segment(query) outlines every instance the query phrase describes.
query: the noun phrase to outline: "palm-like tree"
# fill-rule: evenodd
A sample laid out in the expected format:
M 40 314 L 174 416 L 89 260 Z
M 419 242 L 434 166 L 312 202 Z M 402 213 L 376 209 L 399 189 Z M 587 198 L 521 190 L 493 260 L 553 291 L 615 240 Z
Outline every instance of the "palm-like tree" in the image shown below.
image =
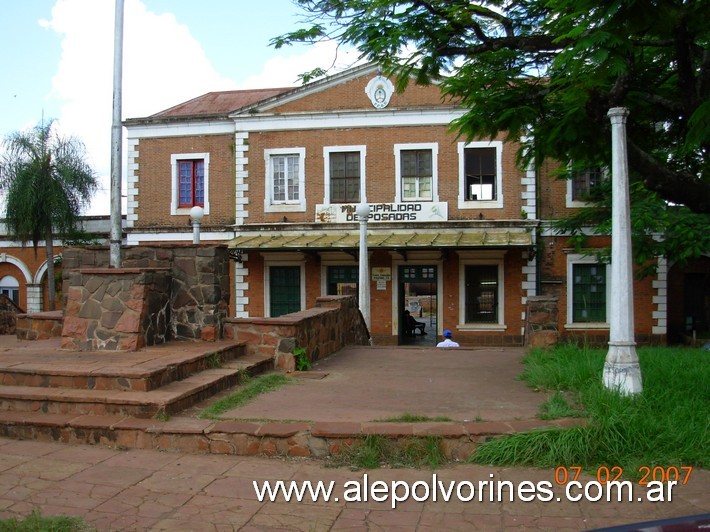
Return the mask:
M 93 169 L 84 160 L 86 151 L 82 142 L 73 137 L 63 138 L 56 133 L 51 122 L 41 124 L 28 131 L 11 133 L 4 141 L 5 150 L 0 168 L 0 189 L 5 195 L 5 221 L 10 236 L 24 243 L 32 241 L 36 253 L 39 241 L 44 240 L 46 244 L 49 308 L 55 310 L 55 288 L 53 236 L 64 234 L 76 227 L 82 207 L 87 204 L 98 185 Z

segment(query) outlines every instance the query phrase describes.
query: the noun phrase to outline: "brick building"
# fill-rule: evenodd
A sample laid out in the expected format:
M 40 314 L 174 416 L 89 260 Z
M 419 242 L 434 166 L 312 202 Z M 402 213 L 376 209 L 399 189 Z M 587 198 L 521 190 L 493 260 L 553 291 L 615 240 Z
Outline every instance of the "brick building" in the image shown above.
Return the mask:
M 230 312 L 235 317 L 275 316 L 311 307 L 320 295 L 358 293 L 358 204 L 369 203 L 368 241 L 372 336 L 376 344 L 434 343 L 445 327 L 464 345 L 518 345 L 530 329 L 528 303 L 537 296 L 554 296 L 558 312 L 544 324 L 558 335 L 604 341 L 608 338 L 609 269 L 589 255 L 575 255 L 565 236 L 555 235 L 548 222 L 582 206 L 583 193 L 605 176 L 593 170 L 569 180 L 554 179 L 550 163 L 522 169 L 515 164 L 519 145 L 501 138 L 466 141 L 453 132 L 449 123 L 464 113 L 454 102 L 443 99 L 437 87 L 412 84 L 401 94 L 373 65 L 364 65 L 303 87 L 210 93 L 148 117 L 127 119 L 128 141 L 127 245 L 191 241 L 190 208 L 203 206 L 202 242 L 227 244 L 234 260 Z M 664 342 L 666 335 L 667 264 L 660 262 L 658 275 L 635 282 L 637 341 Z M 426 336 L 412 338 L 406 335 L 401 318 L 406 309 L 425 325 Z M 608 245 L 608 238 L 597 237 L 591 245 Z

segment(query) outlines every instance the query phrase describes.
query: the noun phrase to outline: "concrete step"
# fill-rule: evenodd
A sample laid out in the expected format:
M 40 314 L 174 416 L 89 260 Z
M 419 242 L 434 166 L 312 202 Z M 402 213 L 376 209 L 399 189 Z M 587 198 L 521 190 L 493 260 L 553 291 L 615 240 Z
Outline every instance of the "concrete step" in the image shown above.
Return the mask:
M 167 347 L 154 348 L 144 353 L 130 354 L 107 354 L 99 358 L 83 353 L 71 353 L 72 356 L 53 356 L 45 357 L 37 355 L 34 359 L 13 360 L 5 361 L 0 368 L 0 386 L 83 389 L 88 390 L 110 390 L 144 392 L 155 390 L 172 382 L 179 381 L 203 370 L 221 366 L 225 363 L 243 356 L 245 352 L 245 344 L 231 342 L 218 344 L 212 349 L 196 352 L 193 346 L 187 346 L 174 343 Z
M 270 357 L 260 357 L 255 355 L 224 363 L 218 368 L 205 369 L 178 381 L 173 381 L 159 388 L 147 391 L 86 389 L 51 387 L 19 386 L 10 385 L 0 386 L 0 410 L 23 412 L 42 412 L 48 414 L 119 415 L 145 418 L 163 414 L 171 415 L 187 408 L 221 391 L 238 384 L 241 373 L 257 373 L 269 368 L 273 362 Z

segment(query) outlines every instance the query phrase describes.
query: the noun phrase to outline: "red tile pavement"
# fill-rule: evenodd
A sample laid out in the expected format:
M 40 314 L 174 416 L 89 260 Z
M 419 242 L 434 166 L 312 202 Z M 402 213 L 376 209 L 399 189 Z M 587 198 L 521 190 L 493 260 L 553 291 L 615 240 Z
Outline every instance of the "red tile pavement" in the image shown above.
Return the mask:
M 561 487 L 554 484 L 554 471 L 455 464 L 436 470 L 382 469 L 363 471 L 329 467 L 316 460 L 231 456 L 193 455 L 146 450 L 119 451 L 101 447 L 0 439 L 0 518 L 23 517 L 36 508 L 44 515 L 80 515 L 100 531 L 117 530 L 338 530 L 348 529 L 363 530 L 582 530 L 634 522 L 710 512 L 710 471 L 694 470 L 687 485 L 675 487 L 671 502 L 568 502 Z M 456 491 L 447 503 L 441 491 L 435 500 L 424 491 L 436 481 L 447 487 L 453 482 L 465 497 L 470 494 L 470 482 L 475 486 L 490 479 L 514 483 L 550 481 L 555 496 L 551 502 L 534 501 L 490 502 L 486 490 L 482 501 L 456 501 Z M 258 501 L 253 484 L 255 480 L 261 489 L 265 480 L 334 482 L 333 494 L 339 501 L 309 500 L 286 502 L 282 495 L 274 502 Z M 371 490 L 367 500 L 346 501 L 344 496 L 355 497 L 354 484 L 391 487 L 396 481 L 416 486 L 418 501 L 411 498 L 392 509 L 392 501 L 377 502 Z M 646 492 L 634 484 L 634 498 Z M 398 495 L 404 494 L 404 484 L 397 484 Z M 594 480 L 585 474 L 580 481 Z

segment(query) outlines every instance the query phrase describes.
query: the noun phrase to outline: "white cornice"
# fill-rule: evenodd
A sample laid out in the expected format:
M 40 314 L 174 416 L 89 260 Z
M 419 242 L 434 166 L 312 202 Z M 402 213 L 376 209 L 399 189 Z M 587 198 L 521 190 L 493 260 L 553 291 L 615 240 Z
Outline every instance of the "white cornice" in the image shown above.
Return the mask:
M 127 139 L 133 139 L 167 137 L 178 137 L 202 135 L 233 134 L 235 129 L 233 120 L 225 119 L 224 120 L 187 122 L 187 121 L 163 123 L 157 123 L 125 126 L 127 131 Z

